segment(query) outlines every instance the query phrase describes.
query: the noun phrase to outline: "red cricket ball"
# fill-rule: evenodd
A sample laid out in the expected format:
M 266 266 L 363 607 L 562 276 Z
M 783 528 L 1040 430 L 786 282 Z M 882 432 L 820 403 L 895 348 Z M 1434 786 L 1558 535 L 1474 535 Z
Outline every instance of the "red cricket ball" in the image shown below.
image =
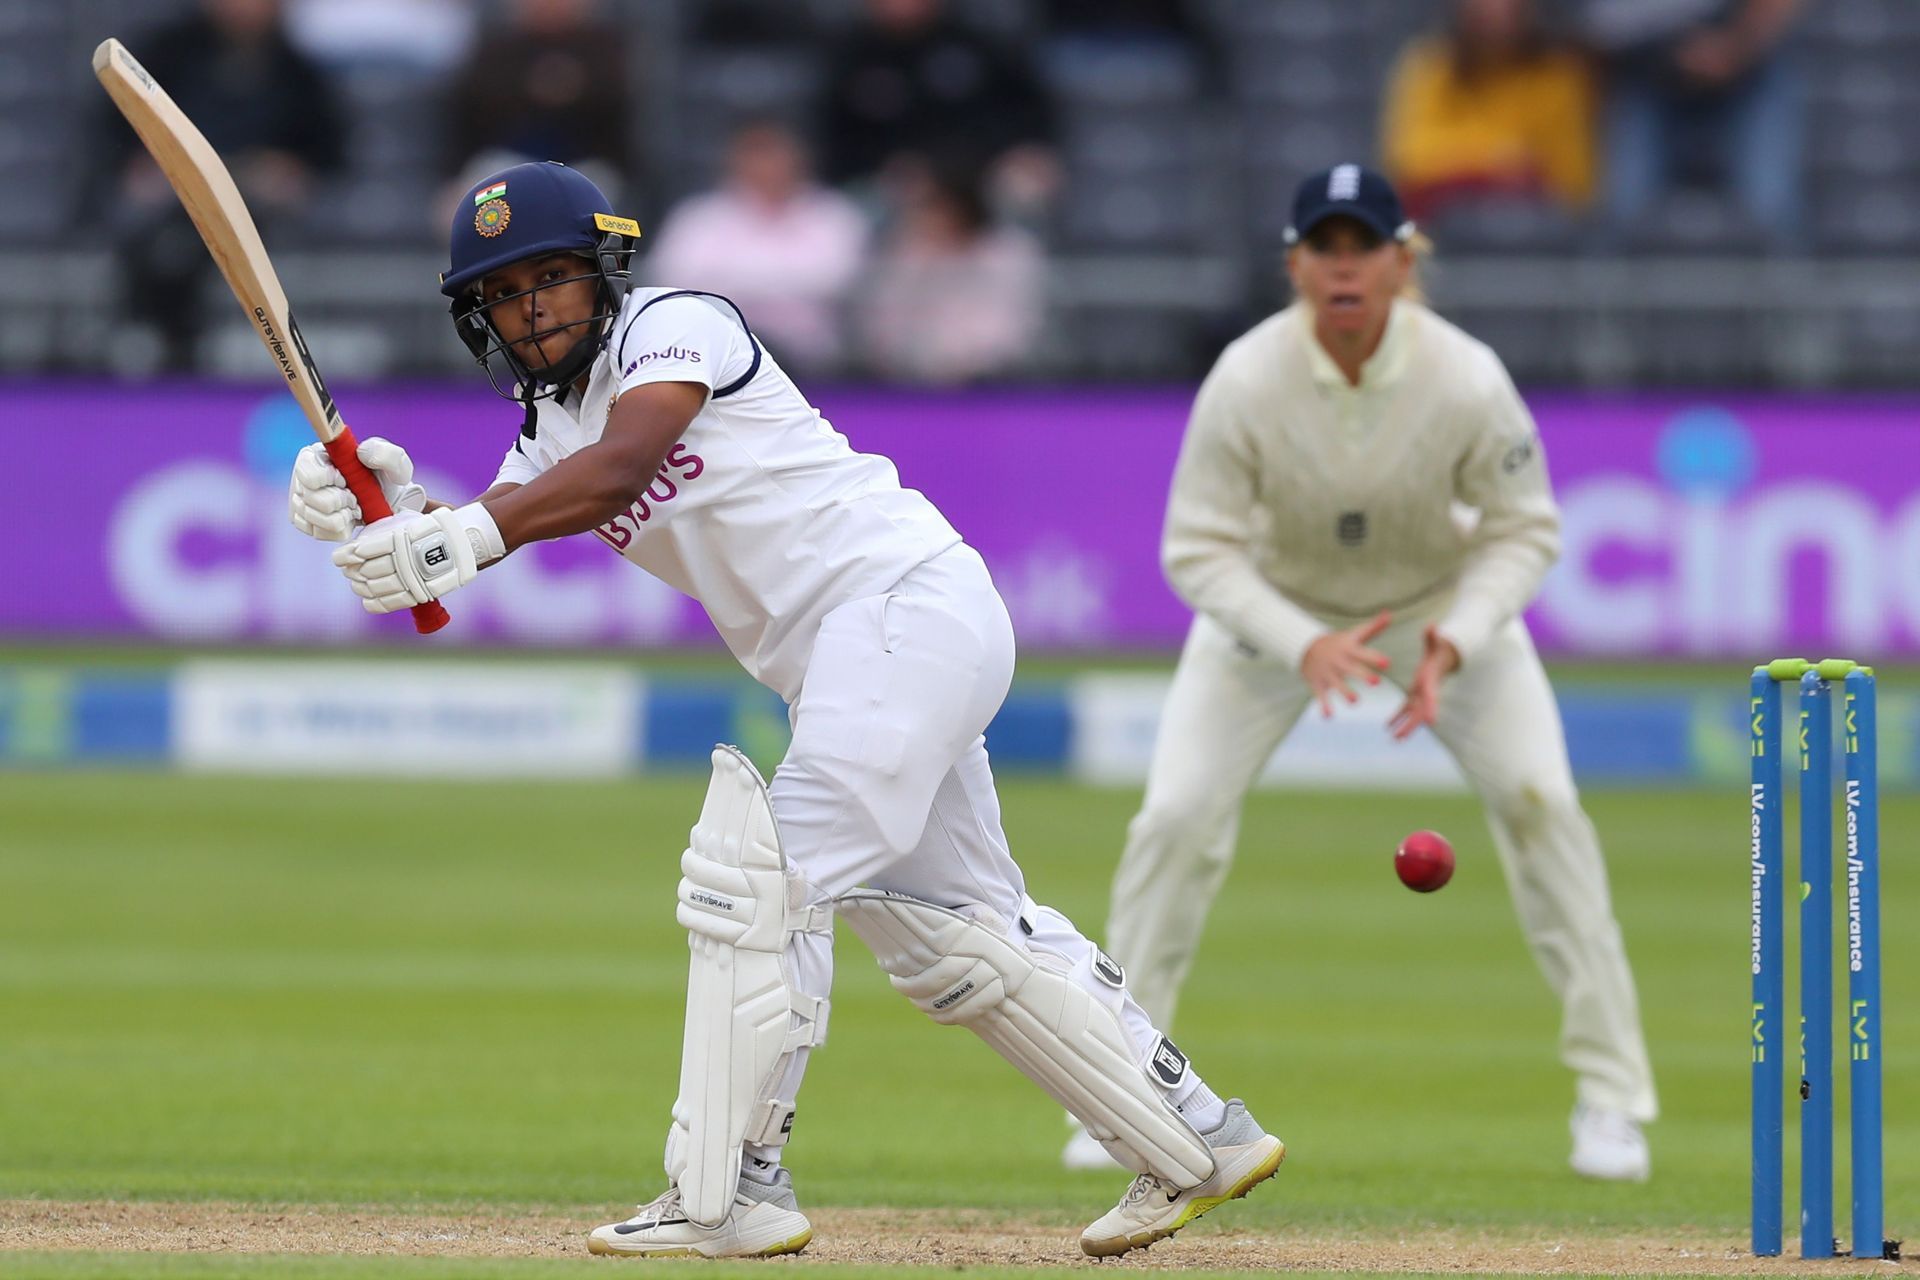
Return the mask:
M 1418 892 L 1433 892 L 1448 883 L 1456 866 L 1451 844 L 1439 833 L 1429 830 L 1418 830 L 1406 837 L 1396 851 L 1394 862 L 1396 874 L 1406 886 Z

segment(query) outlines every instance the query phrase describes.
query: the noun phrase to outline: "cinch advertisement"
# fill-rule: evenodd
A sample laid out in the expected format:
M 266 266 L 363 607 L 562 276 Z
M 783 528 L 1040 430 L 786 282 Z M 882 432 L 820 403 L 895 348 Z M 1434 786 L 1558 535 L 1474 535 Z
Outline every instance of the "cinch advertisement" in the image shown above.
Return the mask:
M 1888 658 L 1920 651 L 1920 399 L 1675 396 L 1588 397 L 1531 395 L 1565 518 L 1565 552 L 1529 618 L 1544 649 L 1564 654 L 1730 656 L 1842 652 Z M 29 383 L 0 388 L 0 418 L 13 426 L 14 459 L 0 483 L 11 527 L 31 534 L 35 553 L 19 562 L 0 605 L 0 637 L 136 636 L 166 641 L 395 642 L 411 632 L 406 618 L 368 618 L 316 545 L 287 526 L 284 495 L 290 458 L 312 435 L 288 396 L 270 388 L 192 384 L 131 388 Z M 921 392 L 822 388 L 814 401 L 857 448 L 893 457 L 905 483 L 928 493 L 989 560 L 1027 649 L 1170 649 L 1180 642 L 1189 614 L 1162 581 L 1156 552 L 1166 489 L 1190 398 L 1185 388 Z M 646 645 L 718 643 L 697 606 L 620 559 L 596 538 L 583 537 L 518 553 L 451 600 L 456 621 L 432 644 Z M 407 446 L 430 493 L 460 500 L 486 487 L 518 427 L 518 410 L 478 389 L 435 385 L 335 389 L 344 415 L 360 436 L 385 435 Z

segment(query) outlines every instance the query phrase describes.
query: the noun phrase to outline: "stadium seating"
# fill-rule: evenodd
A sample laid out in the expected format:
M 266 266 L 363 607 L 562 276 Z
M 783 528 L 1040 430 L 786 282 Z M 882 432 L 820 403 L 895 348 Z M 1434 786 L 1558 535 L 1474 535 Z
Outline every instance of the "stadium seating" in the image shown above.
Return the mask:
M 1920 235 L 1920 78 L 1920 7 L 1911 0 L 1824 0 L 1809 7 L 1796 38 L 1809 96 L 1808 229 L 1805 244 L 1770 257 L 1857 275 L 1862 290 L 1783 295 L 1742 263 L 1769 257 L 1755 235 L 1717 201 L 1691 194 L 1672 202 L 1649 232 L 1604 240 L 1589 226 L 1495 205 L 1435 225 L 1442 252 L 1436 299 L 1499 346 L 1521 380 L 1589 382 L 1881 382 L 1908 376 L 1895 351 L 1913 337 L 1885 291 L 1912 287 Z M 967 0 L 967 17 L 1032 46 L 1057 103 L 1065 187 L 1050 222 L 1055 320 L 1041 372 L 1054 377 L 1188 378 L 1206 364 L 1210 344 L 1275 301 L 1287 197 L 1299 176 L 1336 158 L 1375 153 L 1379 88 L 1396 52 L 1439 7 L 1402 0 L 1209 0 L 1204 7 L 1224 56 L 1217 72 L 1181 56 L 1043 57 L 1029 0 Z M 91 368 L 112 307 L 112 278 L 96 265 L 47 281 L 47 270 L 94 257 L 99 189 L 85 189 L 89 135 L 101 122 L 86 55 L 104 34 L 136 35 L 194 0 L 0 0 L 0 245 L 0 287 L 16 304 L 0 310 L 0 369 Z M 301 298 L 317 334 L 333 324 L 384 335 L 354 349 L 381 353 L 364 372 L 430 372 L 458 368 L 465 357 L 445 336 L 430 283 L 439 251 L 427 210 L 442 181 L 435 108 L 442 86 L 431 74 L 394 67 L 336 68 L 350 124 L 348 172 L 329 184 L 311 227 L 281 230 L 274 247 L 294 274 L 332 282 Z M 695 35 L 694 0 L 621 0 L 641 103 L 631 154 L 643 220 L 711 181 L 728 123 L 755 112 L 805 119 L 820 76 L 810 43 L 728 44 Z M 801 19 L 820 30 L 856 11 L 858 0 L 806 0 Z M 1676 261 L 1711 287 L 1677 299 L 1661 286 Z M 1576 282 L 1606 279 L 1605 289 L 1569 299 Z M 30 323 L 18 317 L 22 301 L 53 310 Z M 791 25 L 797 0 L 744 0 L 778 6 Z M 1781 342 L 1785 354 L 1771 361 L 1755 345 Z

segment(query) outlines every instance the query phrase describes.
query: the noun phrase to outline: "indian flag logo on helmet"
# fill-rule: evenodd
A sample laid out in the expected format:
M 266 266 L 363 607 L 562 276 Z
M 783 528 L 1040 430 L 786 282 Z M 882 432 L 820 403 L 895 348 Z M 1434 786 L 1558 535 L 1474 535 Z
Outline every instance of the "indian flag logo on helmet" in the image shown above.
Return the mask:
M 472 201 L 476 207 L 480 206 L 493 199 L 504 197 L 507 190 L 507 184 L 504 180 L 476 191 Z
M 481 236 L 490 238 L 502 234 L 507 228 L 511 219 L 511 208 L 504 199 L 493 198 L 480 205 L 476 212 L 474 222 L 475 229 Z M 499 189 L 504 190 L 504 183 Z

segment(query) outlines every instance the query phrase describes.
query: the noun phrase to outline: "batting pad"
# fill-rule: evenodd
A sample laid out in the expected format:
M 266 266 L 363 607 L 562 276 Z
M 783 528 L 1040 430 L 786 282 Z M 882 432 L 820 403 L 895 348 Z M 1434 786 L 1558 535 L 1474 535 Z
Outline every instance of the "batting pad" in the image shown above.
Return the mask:
M 680 1189 L 687 1218 L 703 1226 L 718 1226 L 732 1210 L 745 1140 L 767 1141 L 767 1129 L 784 1130 L 791 1122 L 791 1105 L 765 1099 L 795 1047 L 816 1043 L 825 1031 L 825 1001 L 799 1000 L 785 973 L 785 950 L 797 917 L 789 912 L 789 882 L 765 783 L 751 762 L 733 747 L 719 746 L 712 753 L 713 776 L 682 862 L 677 919 L 689 932 L 690 959 L 680 1088 L 666 1150 L 666 1172 Z M 822 911 L 819 927 L 830 927 L 830 917 Z
M 1033 953 L 977 919 L 902 894 L 857 889 L 835 901 L 836 914 L 867 943 L 894 986 L 937 1022 L 967 1026 L 1072 1114 L 1122 1163 L 1184 1188 L 1198 1185 L 1213 1174 L 1214 1158 L 1206 1143 L 1164 1096 L 1130 1046 L 1117 1012 L 1070 978 L 1039 963 Z

